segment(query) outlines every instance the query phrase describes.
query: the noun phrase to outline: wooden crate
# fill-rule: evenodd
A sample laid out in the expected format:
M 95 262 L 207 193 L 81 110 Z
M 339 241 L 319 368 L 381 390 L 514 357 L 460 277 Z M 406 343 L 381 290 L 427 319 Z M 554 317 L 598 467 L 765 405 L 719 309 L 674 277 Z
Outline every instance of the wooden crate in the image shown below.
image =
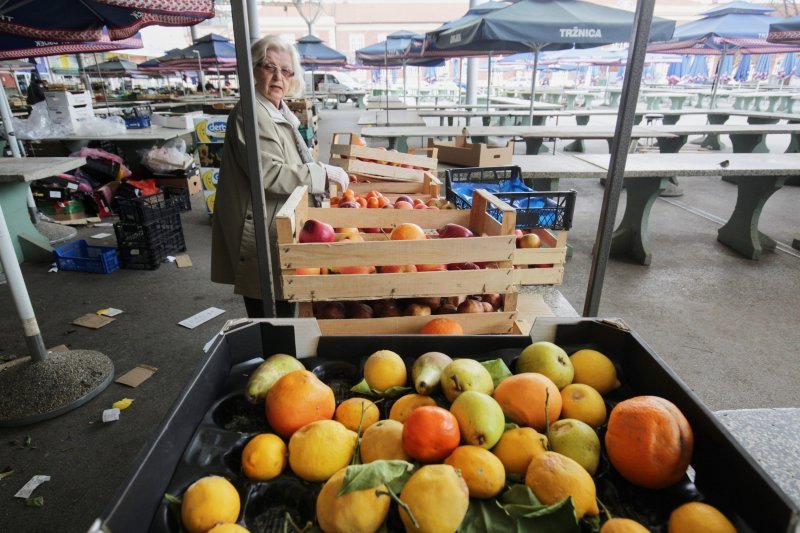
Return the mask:
M 364 182 L 352 182 L 348 187 L 358 195 L 366 195 L 369 191 L 376 190 L 393 199 L 398 196 L 403 195 L 420 198 L 425 201 L 432 198 L 440 198 L 442 190 L 442 183 L 435 175 L 426 172 L 422 182 L 406 182 L 380 179 L 369 176 L 363 176 L 357 175 L 358 178 L 368 180 Z M 335 184 L 332 187 L 331 196 L 340 196 L 342 192 Z
M 516 283 L 523 285 L 557 285 L 562 284 L 566 259 L 568 230 L 557 231 L 553 230 L 536 229 L 532 231 L 540 237 L 542 244 L 541 248 L 518 248 L 514 250 L 512 262 L 515 266 L 514 274 Z M 530 265 L 547 265 L 552 263 L 552 267 L 533 267 Z
M 515 292 L 516 284 L 512 260 L 515 247 L 515 210 L 486 191 L 475 191 L 472 210 L 333 209 L 308 207 L 308 187 L 300 187 L 294 191 L 276 216 L 283 297 L 291 301 L 342 300 L 459 295 Z M 365 234 L 366 242 L 316 243 L 297 243 L 297 233 L 308 219 L 317 219 L 335 227 L 390 228 L 405 222 L 412 222 L 427 230 L 435 230 L 451 222 L 470 228 L 477 237 L 466 239 L 434 239 L 411 241 L 391 241 L 386 234 Z M 295 275 L 296 268 L 464 263 L 495 262 L 498 268 L 476 270 L 375 274 L 322 275 Z M 503 222 L 498 222 L 487 213 L 487 206 L 504 211 Z
M 355 134 L 349 133 L 334 133 L 330 151 L 331 155 L 330 164 L 338 166 L 348 172 L 397 181 L 409 181 L 422 182 L 426 173 L 437 173 L 437 149 L 419 149 L 414 151 L 427 154 L 428 156 L 416 155 L 412 153 L 393 152 L 384 149 L 353 145 L 351 140 Z
M 316 319 L 321 332 L 325 336 L 351 335 L 419 334 L 423 326 L 432 319 L 443 317 L 459 322 L 465 334 L 510 334 L 525 335 L 529 334 L 531 325 L 524 320 L 518 319 L 516 311 L 499 311 L 491 313 L 458 314 L 362 319 Z M 305 302 L 300 304 L 300 318 L 314 317 L 310 303 Z

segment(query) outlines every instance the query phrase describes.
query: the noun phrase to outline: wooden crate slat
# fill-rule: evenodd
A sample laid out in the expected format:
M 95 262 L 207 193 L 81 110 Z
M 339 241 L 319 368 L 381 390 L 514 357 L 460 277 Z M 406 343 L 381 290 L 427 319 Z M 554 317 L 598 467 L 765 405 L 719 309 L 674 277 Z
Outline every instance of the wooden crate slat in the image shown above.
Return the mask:
M 353 159 L 331 158 L 329 163 L 339 167 L 350 173 L 361 173 L 387 177 L 399 180 L 422 182 L 424 176 L 422 170 L 386 165 Z
M 414 223 L 425 229 L 438 229 L 449 223 L 454 223 L 469 227 L 470 218 L 469 211 L 452 209 L 440 210 L 376 209 L 318 208 L 308 208 L 308 218 L 320 220 L 338 228 L 344 227 L 377 228 L 393 227 L 406 222 Z
M 514 265 L 553 264 L 565 263 L 566 257 L 566 247 L 561 248 L 522 248 L 514 250 L 512 261 Z
M 559 285 L 563 282 L 564 266 L 557 264 L 554 267 L 546 268 L 513 269 L 514 275 L 516 283 L 523 285 Z
M 413 297 L 463 295 L 493 293 L 508 293 L 514 290 L 515 278 L 514 269 L 487 269 L 485 270 L 405 273 L 389 274 L 341 275 L 308 276 L 286 275 L 282 276 L 284 298 L 293 301 L 306 301 L 339 299 L 346 300 L 374 299 L 389 297 Z
M 431 157 L 427 154 L 434 154 L 432 151 L 419 150 L 417 151 L 426 155 L 419 155 L 370 147 L 337 143 L 335 139 L 330 148 L 331 156 L 346 156 L 349 158 L 362 158 L 391 163 L 405 164 L 423 168 L 429 170 L 435 171 L 438 166 L 438 161 L 435 156 Z
M 481 237 L 479 246 L 471 246 L 468 239 L 430 239 L 422 241 L 388 241 L 287 244 L 280 244 L 280 268 L 285 269 L 304 267 L 374 266 L 383 265 L 429 264 L 452 263 L 498 261 L 510 261 L 514 253 L 508 253 L 514 242 L 515 236 Z
M 404 334 L 418 334 L 424 325 L 438 316 L 411 316 L 407 317 L 362 319 L 321 320 L 317 321 L 323 335 L 349 335 Z M 495 312 L 491 313 L 462 314 L 440 315 L 460 323 L 465 334 L 521 334 L 516 312 Z

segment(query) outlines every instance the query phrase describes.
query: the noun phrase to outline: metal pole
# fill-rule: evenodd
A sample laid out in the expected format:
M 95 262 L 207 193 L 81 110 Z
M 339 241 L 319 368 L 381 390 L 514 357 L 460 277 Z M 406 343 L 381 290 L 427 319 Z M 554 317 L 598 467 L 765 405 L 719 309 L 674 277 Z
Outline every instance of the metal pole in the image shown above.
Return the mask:
M 605 272 L 611 248 L 611 238 L 624 177 L 624 173 L 627 156 L 644 65 L 646 50 L 654 8 L 655 0 L 637 0 L 637 6 L 634 18 L 633 34 L 622 89 L 619 112 L 616 123 L 616 134 L 612 142 L 610 160 L 600 219 L 598 225 L 595 248 L 584 305 L 583 317 L 597 316 L 598 312 Z
M 98 77 L 100 78 L 101 89 L 104 97 L 105 107 L 106 105 L 107 116 L 111 116 L 107 93 L 105 87 L 104 81 L 99 66 L 98 59 L 96 53 L 92 53 L 95 61 L 95 66 L 98 73 Z
M 385 46 L 384 66 L 385 82 L 385 96 L 384 94 L 386 109 L 385 107 L 386 121 L 386 125 L 389 126 L 389 87 L 388 64 L 388 38 L 384 40 Z
M 198 79 L 202 88 L 203 100 L 204 105 L 208 104 L 207 103 L 207 97 L 204 83 L 204 79 L 202 67 L 202 63 L 200 54 L 199 50 L 193 50 L 193 53 L 197 55 L 198 65 Z
M 35 316 L 23 277 L 15 253 L 10 235 L 1 206 L 0 207 L 0 262 L 6 275 L 16 309 L 23 326 L 26 344 L 33 361 L 38 362 L 44 361 L 47 357 L 47 352 Z
M 531 88 L 531 92 L 530 97 L 531 97 L 529 113 L 529 124 L 532 125 L 533 123 L 534 106 L 535 98 L 536 78 L 537 74 L 539 55 L 541 45 L 536 45 L 533 50 L 534 58 L 534 64 L 532 74 Z
M 721 73 L 722 63 L 724 62 L 727 52 L 727 44 L 722 48 L 722 53 L 718 62 L 715 74 L 715 78 L 712 86 L 711 101 L 711 109 L 716 108 L 716 97 L 719 85 L 719 81 Z
M 250 44 L 258 40 L 261 36 L 258 12 L 257 0 L 246 0 L 247 4 L 247 11 L 248 15 L 247 19 L 250 38 Z M 312 34 L 311 27 L 309 24 L 309 34 Z
M 490 105 L 491 96 L 492 80 L 492 54 L 491 50 L 488 54 L 487 73 L 487 94 L 486 109 L 488 112 Z
M 13 157 L 18 158 L 23 157 L 19 141 L 15 133 L 13 126 L 12 112 L 9 105 L 5 91 L 1 89 L 2 93 L 0 96 L 0 113 L 4 126 L 6 140 Z M 35 225 L 39 220 L 38 208 L 29 187 L 26 192 L 26 201 L 30 218 Z
M 259 269 L 259 276 L 264 315 L 268 318 L 276 317 L 276 313 L 271 272 L 272 272 L 269 237 L 267 227 L 263 181 L 258 147 L 259 143 L 256 109 L 256 99 L 253 78 L 248 21 L 248 7 L 243 1 L 232 1 L 232 20 L 237 60 L 237 70 L 240 82 L 240 104 L 246 143 L 247 169 L 251 179 L 251 200 Z

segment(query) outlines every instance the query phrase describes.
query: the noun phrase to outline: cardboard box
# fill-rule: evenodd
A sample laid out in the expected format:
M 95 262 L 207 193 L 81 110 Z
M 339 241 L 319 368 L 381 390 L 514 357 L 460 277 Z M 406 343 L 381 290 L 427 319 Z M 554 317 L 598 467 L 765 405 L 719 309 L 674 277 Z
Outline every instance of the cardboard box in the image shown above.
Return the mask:
M 151 117 L 151 123 L 162 127 L 178 129 L 194 129 L 195 119 L 203 117 L 200 112 L 191 112 L 182 114 L 178 113 L 153 113 Z
M 205 190 L 203 191 L 207 212 L 209 215 L 213 215 L 214 209 L 216 190 Z
M 203 118 L 197 117 L 194 118 L 194 129 L 198 142 L 203 143 L 223 143 L 224 141 L 227 125 L 227 117 L 221 116 L 208 116 Z
M 620 503 L 649 519 L 648 529 L 665 530 L 670 509 L 688 500 L 702 499 L 728 511 L 741 531 L 792 532 L 798 521 L 798 507 L 771 479 L 689 387 L 666 364 L 641 337 L 618 321 L 594 318 L 538 318 L 530 335 L 426 335 L 322 336 L 314 319 L 231 320 L 208 344 L 191 377 L 148 444 L 139 453 L 128 476 L 100 517 L 107 531 L 169 531 L 170 514 L 163 493 L 181 494 L 188 484 L 208 472 L 230 472 L 221 462 L 225 456 L 223 445 L 233 447 L 242 442 L 242 434 L 210 423 L 209 410 L 240 394 L 248 375 L 270 354 L 280 352 L 298 356 L 310 370 L 329 363 L 358 369 L 368 355 L 382 348 L 412 359 L 427 351 L 440 351 L 453 357 L 502 358 L 508 360 L 534 341 L 552 341 L 570 353 L 583 348 L 597 349 L 612 358 L 625 386 L 616 393 L 615 400 L 634 395 L 658 395 L 674 403 L 686 416 L 694 432 L 695 446 L 692 462 L 694 484 L 688 483 L 658 493 L 624 486 L 623 502 L 603 500 L 613 515 L 625 515 Z M 208 437 L 214 445 L 213 452 L 198 453 L 197 435 Z M 610 483 L 611 475 L 605 475 L 602 483 Z M 213 458 L 213 464 L 198 461 Z
M 168 186 L 179 187 L 188 189 L 189 194 L 192 195 L 201 192 L 202 188 L 199 173 L 198 173 L 185 178 L 167 178 L 155 177 L 155 182 L 160 186 Z
M 82 107 L 76 107 L 60 108 L 56 109 L 52 108 L 48 108 L 48 114 L 51 122 L 58 125 L 70 125 L 73 129 L 82 122 L 94 117 L 94 114 L 91 106 L 84 106 Z
M 212 168 L 200 167 L 200 175 L 202 187 L 203 191 L 215 191 L 218 182 L 219 176 L 219 168 Z
M 438 158 L 439 162 L 468 167 L 478 167 L 511 165 L 514 148 L 513 142 L 509 142 L 506 147 L 490 147 L 483 143 L 468 143 L 466 137 L 457 137 L 452 141 L 437 141 L 433 139 L 428 140 L 428 148 L 438 148 Z
M 92 104 L 92 94 L 88 91 L 45 91 L 45 98 L 48 109 L 63 109 L 78 106 L 88 106 L 91 110 Z

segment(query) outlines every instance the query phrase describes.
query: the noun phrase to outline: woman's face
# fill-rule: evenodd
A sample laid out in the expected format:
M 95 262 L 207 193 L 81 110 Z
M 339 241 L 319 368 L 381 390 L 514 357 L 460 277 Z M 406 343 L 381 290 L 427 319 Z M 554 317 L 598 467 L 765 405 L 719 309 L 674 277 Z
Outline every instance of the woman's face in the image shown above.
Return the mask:
M 286 51 L 280 51 L 271 49 L 266 52 L 264 60 L 255 68 L 255 88 L 274 105 L 278 107 L 288 91 L 291 81 L 293 73 L 293 67 L 290 53 Z M 287 73 L 292 73 L 292 75 L 287 75 Z

